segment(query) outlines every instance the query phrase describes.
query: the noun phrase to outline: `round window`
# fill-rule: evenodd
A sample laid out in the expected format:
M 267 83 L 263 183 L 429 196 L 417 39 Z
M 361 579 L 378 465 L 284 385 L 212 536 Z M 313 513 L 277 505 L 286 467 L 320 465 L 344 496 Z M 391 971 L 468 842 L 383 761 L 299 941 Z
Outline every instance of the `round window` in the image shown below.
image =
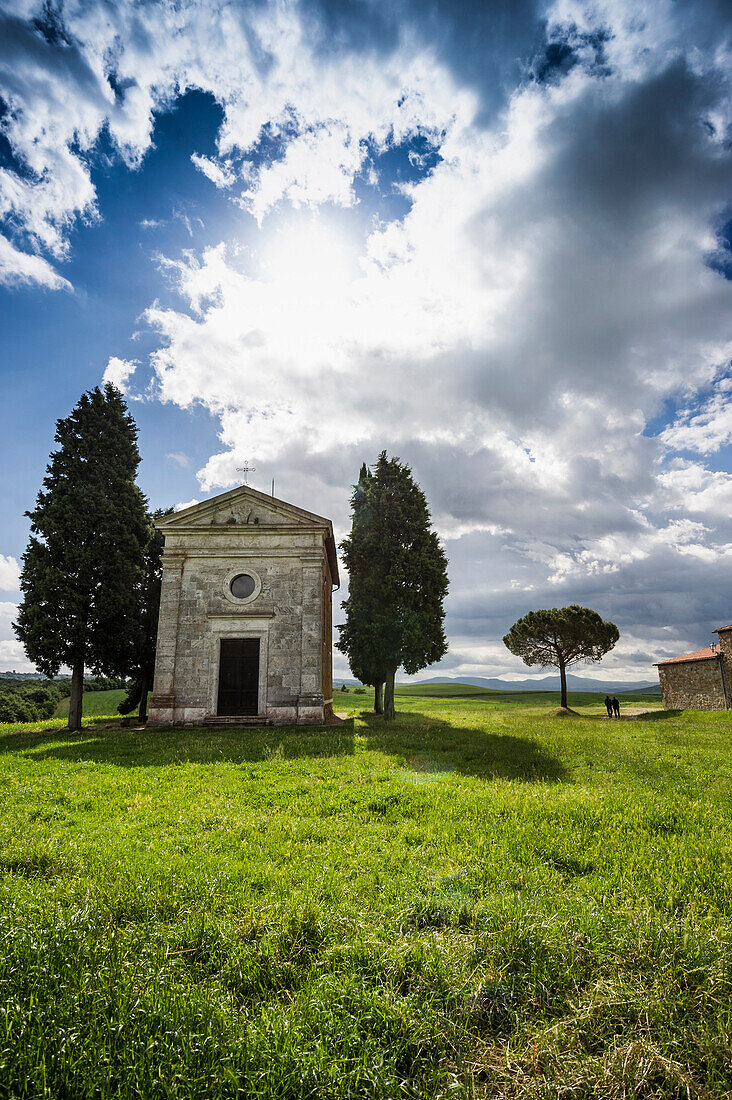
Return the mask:
M 256 585 L 254 578 L 248 574 L 243 573 L 235 576 L 231 581 L 230 587 L 231 594 L 238 599 L 245 599 L 251 596 L 255 589 Z

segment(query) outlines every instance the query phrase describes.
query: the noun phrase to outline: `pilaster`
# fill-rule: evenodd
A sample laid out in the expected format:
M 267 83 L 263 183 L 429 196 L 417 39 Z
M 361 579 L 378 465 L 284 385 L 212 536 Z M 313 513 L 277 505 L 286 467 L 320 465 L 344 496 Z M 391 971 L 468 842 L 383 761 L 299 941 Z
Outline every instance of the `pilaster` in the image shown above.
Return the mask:
M 732 709 L 732 628 L 728 627 L 716 631 L 719 639 L 719 645 L 720 661 L 726 709 Z
M 165 716 L 153 712 L 174 710 L 175 704 L 175 671 L 179 624 L 179 613 L 183 573 L 186 556 L 185 550 L 177 550 L 164 551 L 162 563 L 161 597 L 156 652 L 155 674 L 150 716 L 152 724 Z
M 305 720 L 314 720 L 317 716 L 322 721 L 323 698 L 322 691 L 321 646 L 322 624 L 322 558 L 304 559 L 302 566 L 302 603 L 300 695 L 298 717 Z

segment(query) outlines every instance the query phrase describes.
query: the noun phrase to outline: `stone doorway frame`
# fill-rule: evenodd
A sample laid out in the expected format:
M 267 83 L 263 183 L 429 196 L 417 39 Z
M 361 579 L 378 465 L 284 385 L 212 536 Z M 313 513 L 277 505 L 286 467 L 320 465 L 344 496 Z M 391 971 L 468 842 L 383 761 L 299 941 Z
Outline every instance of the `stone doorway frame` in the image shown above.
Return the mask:
M 257 701 L 257 717 L 265 718 L 267 714 L 267 691 L 269 616 L 256 618 L 235 614 L 208 618 L 212 634 L 212 651 L 210 655 L 209 717 L 217 717 L 221 639 L 259 639 L 259 667 Z

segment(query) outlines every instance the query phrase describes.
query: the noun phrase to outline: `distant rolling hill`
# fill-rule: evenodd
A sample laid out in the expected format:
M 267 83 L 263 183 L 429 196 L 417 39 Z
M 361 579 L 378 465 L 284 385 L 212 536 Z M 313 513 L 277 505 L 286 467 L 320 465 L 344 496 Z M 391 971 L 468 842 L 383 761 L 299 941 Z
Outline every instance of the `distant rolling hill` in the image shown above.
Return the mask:
M 469 685 L 473 687 L 506 692 L 535 691 L 550 691 L 555 692 L 560 690 L 560 679 L 558 675 L 549 675 L 544 677 L 514 681 L 498 678 L 468 677 L 450 677 L 440 676 L 414 682 L 409 686 L 436 684 Z M 660 694 L 660 686 L 658 682 L 609 681 L 567 674 L 567 686 L 569 692 L 598 692 L 614 694 Z
M 523 690 L 515 691 L 500 690 L 459 683 L 437 681 L 430 683 L 397 684 L 394 691 L 398 697 L 464 700 L 489 704 L 525 706 L 544 706 L 551 703 L 560 704 L 560 692 L 544 690 L 534 691 Z M 605 692 L 571 690 L 569 694 L 569 706 L 601 706 Z M 621 709 L 630 704 L 643 702 L 649 707 L 661 702 L 659 694 L 647 692 L 616 692 L 621 704 Z
M 498 678 L 438 676 L 408 683 L 397 684 L 397 690 L 406 688 L 413 689 L 438 685 L 455 687 L 455 694 L 470 694 L 472 689 L 513 693 L 518 692 L 560 692 L 559 676 L 549 675 L 544 677 L 514 681 Z M 607 681 L 567 674 L 568 692 L 595 693 L 600 692 L 621 695 L 660 695 L 660 686 L 658 682 Z M 334 687 L 338 688 L 345 684 L 349 689 L 358 686 L 358 681 L 353 679 L 335 678 Z

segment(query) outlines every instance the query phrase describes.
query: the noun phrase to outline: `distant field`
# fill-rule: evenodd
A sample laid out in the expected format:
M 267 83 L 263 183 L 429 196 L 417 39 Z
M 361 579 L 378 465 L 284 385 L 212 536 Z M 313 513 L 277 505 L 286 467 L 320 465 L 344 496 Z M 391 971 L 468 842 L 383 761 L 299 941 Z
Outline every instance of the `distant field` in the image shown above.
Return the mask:
M 405 684 L 396 686 L 395 695 L 400 697 L 456 699 L 472 699 L 499 706 L 556 708 L 560 701 L 560 693 L 544 691 L 501 691 L 469 685 L 445 683 L 445 684 L 434 683 L 430 684 Z M 604 708 L 605 693 L 595 692 L 577 692 L 569 691 L 568 696 L 569 706 L 574 709 L 599 706 Z M 660 695 L 622 694 L 618 696 L 621 706 L 621 711 L 626 704 L 635 707 L 657 708 L 661 706 Z M 347 699 L 348 695 L 338 693 L 338 697 Z
M 83 715 L 88 716 L 117 716 L 117 706 L 125 697 L 126 693 L 124 689 L 118 689 L 93 692 L 83 692 Z M 68 697 L 61 700 L 54 714 L 59 717 L 68 718 L 69 702 Z
M 435 684 L 415 685 L 405 684 L 396 686 L 396 695 L 401 698 L 473 700 L 498 707 L 541 708 L 551 709 L 559 706 L 560 696 L 559 692 L 511 692 L 457 684 Z M 126 695 L 123 689 L 95 692 L 84 692 L 83 711 L 86 716 L 116 716 L 118 705 Z M 334 690 L 334 703 L 339 710 L 350 703 L 363 709 L 370 708 L 374 690 L 368 688 L 365 694 L 357 694 L 350 687 L 347 693 Z M 604 693 L 591 693 L 569 692 L 569 705 L 574 708 L 603 707 Z M 655 695 L 621 695 L 621 710 L 625 705 L 652 708 L 661 706 L 660 697 Z M 57 717 L 66 718 L 68 714 L 68 698 L 61 700 L 56 712 Z
M 432 696 L 444 698 L 466 696 L 493 696 L 501 694 L 495 690 L 473 685 L 446 683 L 430 683 L 428 684 L 396 684 L 395 689 L 396 694 L 409 695 Z
M 398 697 L 398 719 L 389 725 L 367 712 L 368 697 L 347 692 L 336 703 L 354 717 L 344 725 L 322 729 L 145 730 L 87 726 L 80 733 L 0 730 L 0 1059 L 3 1097 L 204 1100 L 552 1100 L 721 1100 L 732 1095 L 729 1036 L 732 1004 L 732 713 L 664 712 L 622 723 L 600 721 L 598 708 L 575 720 L 549 717 L 546 697 L 539 707 L 476 698 Z

